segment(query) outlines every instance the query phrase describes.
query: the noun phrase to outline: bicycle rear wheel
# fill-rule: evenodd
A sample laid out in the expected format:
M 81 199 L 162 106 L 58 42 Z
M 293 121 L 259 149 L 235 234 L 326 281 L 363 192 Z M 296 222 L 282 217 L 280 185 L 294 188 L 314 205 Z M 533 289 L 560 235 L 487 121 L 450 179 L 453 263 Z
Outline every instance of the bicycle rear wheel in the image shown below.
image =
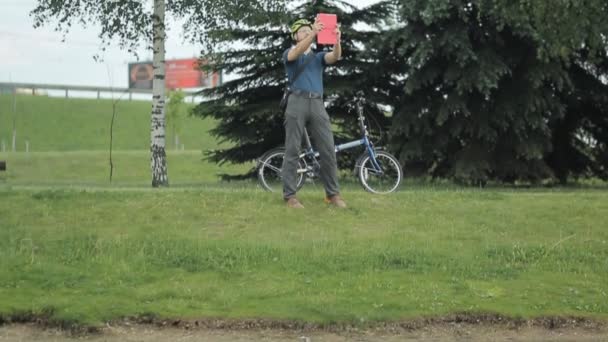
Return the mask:
M 397 159 L 389 153 L 382 151 L 376 151 L 376 160 L 380 169 L 376 168 L 369 154 L 365 153 L 359 158 L 356 164 L 356 173 L 362 186 L 369 192 L 377 194 L 385 194 L 393 192 L 398 188 L 403 178 L 403 171 Z
M 284 148 L 275 148 L 265 153 L 259 161 L 257 175 L 260 185 L 266 190 L 272 192 L 281 192 L 283 188 L 282 171 L 282 166 L 285 152 Z M 306 164 L 301 158 L 298 164 L 298 169 L 302 172 L 298 172 L 296 180 L 298 190 L 304 185 L 305 177 Z

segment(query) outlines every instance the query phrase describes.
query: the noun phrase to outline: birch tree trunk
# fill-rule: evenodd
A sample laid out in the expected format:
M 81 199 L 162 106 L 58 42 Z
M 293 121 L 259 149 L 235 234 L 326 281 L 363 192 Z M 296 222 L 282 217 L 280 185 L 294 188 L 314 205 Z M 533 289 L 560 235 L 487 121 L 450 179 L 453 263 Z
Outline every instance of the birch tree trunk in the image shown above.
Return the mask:
M 152 186 L 155 187 L 169 186 L 167 167 L 165 145 L 165 73 L 165 0 L 154 0 L 153 27 L 153 66 L 154 70 L 153 87 L 153 99 L 151 117 L 151 156 Z

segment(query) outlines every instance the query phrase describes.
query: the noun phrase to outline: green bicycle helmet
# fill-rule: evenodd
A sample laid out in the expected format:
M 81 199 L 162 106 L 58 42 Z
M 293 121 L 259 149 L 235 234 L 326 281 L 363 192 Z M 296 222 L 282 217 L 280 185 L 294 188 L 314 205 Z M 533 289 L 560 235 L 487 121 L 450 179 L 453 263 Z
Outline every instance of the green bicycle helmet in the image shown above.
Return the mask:
M 295 35 L 300 28 L 304 26 L 308 26 L 312 28 L 312 25 L 313 23 L 306 19 L 298 19 L 292 24 L 290 29 L 292 38 L 293 39 L 295 40 Z

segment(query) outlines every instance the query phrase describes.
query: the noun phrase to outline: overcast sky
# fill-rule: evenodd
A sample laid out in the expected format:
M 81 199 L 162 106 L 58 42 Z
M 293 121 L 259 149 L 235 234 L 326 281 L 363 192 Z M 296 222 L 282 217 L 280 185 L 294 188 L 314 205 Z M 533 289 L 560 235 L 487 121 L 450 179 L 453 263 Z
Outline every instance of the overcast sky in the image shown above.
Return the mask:
M 65 42 L 61 42 L 62 35 L 53 31 L 53 26 L 47 26 L 37 29 L 33 29 L 33 20 L 28 14 L 35 6 L 37 0 L 0 0 L 0 82 L 20 82 L 54 84 L 127 87 L 127 64 L 135 61 L 135 57 L 113 45 L 105 51 L 103 63 L 94 62 L 93 56 L 101 51 L 99 47 L 98 30 L 91 28 L 85 30 L 78 26 L 74 26 L 68 35 Z M 181 37 L 181 29 L 175 28 L 170 31 L 166 47 L 166 59 L 198 57 L 200 47 L 184 42 Z M 352 0 L 348 2 L 360 8 L 377 2 L 378 0 Z M 151 53 L 140 53 L 140 59 L 151 58 Z

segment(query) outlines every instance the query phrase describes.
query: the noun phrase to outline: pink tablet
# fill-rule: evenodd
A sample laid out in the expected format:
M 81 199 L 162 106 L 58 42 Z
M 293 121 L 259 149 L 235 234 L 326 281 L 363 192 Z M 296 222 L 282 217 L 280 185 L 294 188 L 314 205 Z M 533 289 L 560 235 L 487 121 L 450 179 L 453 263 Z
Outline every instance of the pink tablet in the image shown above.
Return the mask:
M 337 43 L 337 35 L 335 31 L 337 26 L 337 15 L 333 14 L 319 13 L 317 17 L 324 25 L 324 29 L 318 33 L 317 38 L 317 43 L 325 45 L 333 45 Z

